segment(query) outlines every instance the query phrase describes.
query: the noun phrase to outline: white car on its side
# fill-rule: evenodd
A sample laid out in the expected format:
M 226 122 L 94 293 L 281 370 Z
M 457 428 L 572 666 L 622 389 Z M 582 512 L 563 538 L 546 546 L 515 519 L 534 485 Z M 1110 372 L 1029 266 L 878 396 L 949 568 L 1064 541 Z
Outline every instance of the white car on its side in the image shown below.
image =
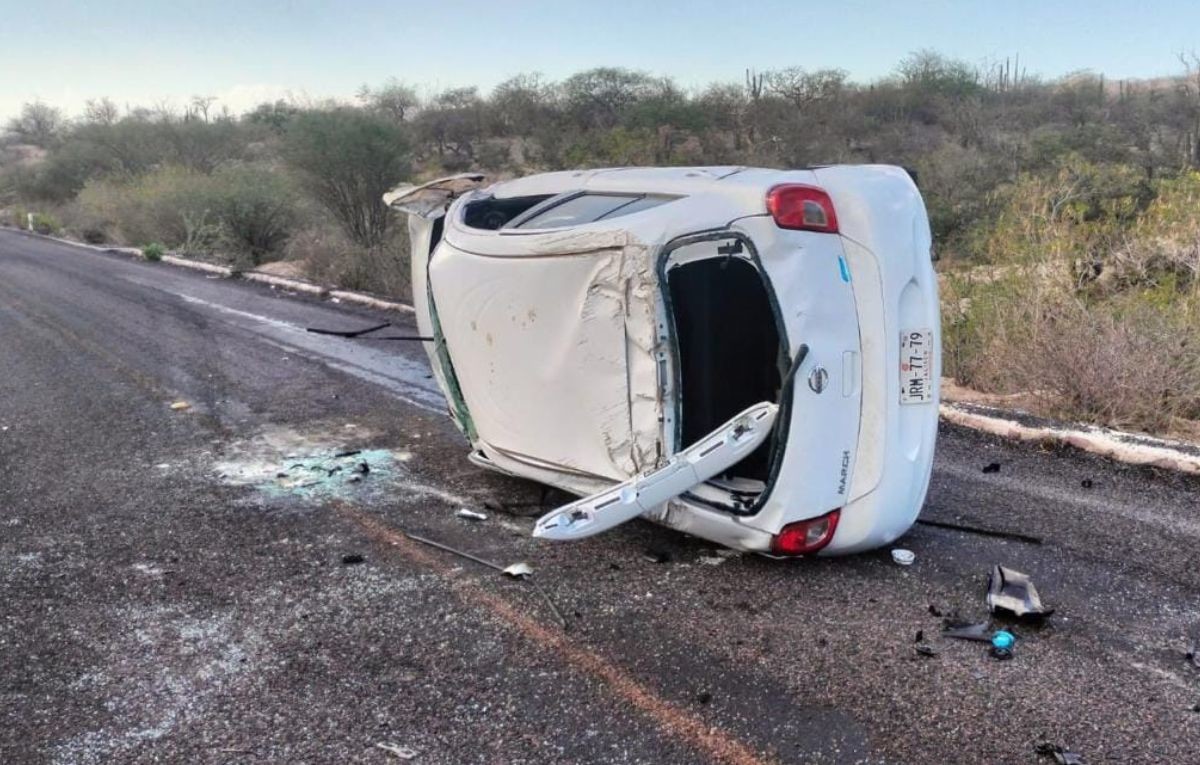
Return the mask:
M 913 525 L 928 489 L 937 428 L 941 358 L 938 301 L 927 216 L 920 194 L 907 172 L 892 166 L 829 166 L 790 171 L 735 167 L 611 169 L 547 173 L 486 185 L 483 176 L 466 174 L 392 191 L 384 200 L 410 217 L 414 303 L 437 381 L 477 464 L 561 488 L 584 497 L 539 519 L 534 535 L 558 540 L 579 539 L 640 516 L 736 549 L 781 556 L 848 553 L 887 545 Z

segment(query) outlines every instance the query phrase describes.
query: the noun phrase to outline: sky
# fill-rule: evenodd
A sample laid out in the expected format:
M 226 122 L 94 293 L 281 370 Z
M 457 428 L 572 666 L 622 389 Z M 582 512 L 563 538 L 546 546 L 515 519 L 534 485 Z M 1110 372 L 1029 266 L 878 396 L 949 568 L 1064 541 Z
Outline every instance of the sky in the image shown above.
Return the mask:
M 1178 54 L 1200 49 L 1200 4 L 1192 0 L 1004 0 L 843 0 L 839 2 L 671 0 L 562 0 L 331 2 L 312 0 L 112 0 L 108 2 L 0 0 L 0 120 L 16 114 L 23 102 L 40 100 L 77 115 L 87 100 L 107 96 L 121 105 L 184 105 L 192 95 L 213 96 L 232 111 L 241 112 L 264 100 L 350 98 L 362 84 L 377 85 L 392 77 L 414 84 L 425 94 L 451 86 L 476 85 L 485 90 L 514 74 L 537 71 L 554 80 L 594 66 L 621 66 L 674 77 L 681 85 L 700 87 L 712 81 L 741 81 L 747 67 L 761 71 L 788 66 L 844 69 L 858 82 L 887 75 L 906 54 L 925 47 L 976 65 L 1018 56 L 1030 74 L 1053 77 L 1079 70 L 1099 71 L 1111 78 L 1149 78 L 1181 72 Z

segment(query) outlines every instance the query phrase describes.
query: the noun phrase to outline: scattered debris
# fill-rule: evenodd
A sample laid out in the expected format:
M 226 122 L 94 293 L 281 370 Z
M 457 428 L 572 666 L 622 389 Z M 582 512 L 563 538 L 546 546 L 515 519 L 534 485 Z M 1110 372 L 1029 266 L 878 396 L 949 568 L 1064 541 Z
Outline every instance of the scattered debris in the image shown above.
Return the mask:
M 395 744 L 380 742 L 375 744 L 376 747 L 397 757 L 404 760 L 411 760 L 416 758 L 418 752 L 408 747 L 402 747 Z
M 356 330 L 343 331 L 310 327 L 306 328 L 306 332 L 317 334 L 334 336 L 346 338 L 353 338 L 374 332 L 392 325 L 389 321 L 380 324 Z
M 938 656 L 938 651 L 932 647 L 926 644 L 920 644 L 915 646 L 915 650 L 918 655 L 926 657 L 934 657 Z
M 906 549 L 896 548 L 891 551 L 891 557 L 896 564 L 903 566 L 911 566 L 915 561 L 915 553 Z
M 1041 742 L 1035 747 L 1035 751 L 1042 756 L 1052 756 L 1055 762 L 1061 765 L 1085 765 L 1084 761 L 1080 755 L 1067 749 L 1060 745 L 1047 742 Z
M 1198 669 L 1200 669 L 1200 638 L 1197 638 L 1189 651 L 1185 653 L 1185 659 Z
M 982 472 L 985 474 L 992 474 L 999 473 L 1001 469 L 1001 464 L 997 462 L 992 462 L 982 468 Z
M 486 514 L 465 508 L 460 508 L 456 513 L 457 517 L 475 521 L 484 521 L 488 520 L 488 516 Z
M 924 630 L 918 630 L 915 636 L 914 643 L 919 644 L 924 642 Z
M 662 549 L 654 548 L 649 548 L 643 551 L 643 557 L 652 562 L 658 564 L 667 563 L 672 560 L 672 556 L 670 552 Z
M 527 562 L 519 562 L 502 569 L 502 573 L 510 577 L 518 579 L 524 579 L 533 575 L 533 569 Z
M 1089 489 L 1093 488 L 1093 480 L 1089 478 L 1086 478 L 1081 481 L 1081 486 L 1085 489 Z
M 361 564 L 365 562 L 365 558 L 362 554 L 356 553 L 350 553 L 342 556 L 341 560 L 342 564 L 348 566 Z
M 354 468 L 354 472 L 360 474 L 364 476 L 370 473 L 370 467 L 369 463 L 365 461 L 360 461 Z
M 991 612 L 1008 611 L 1019 617 L 1031 616 L 1036 617 L 1049 617 L 1055 610 L 1045 608 L 1031 579 L 1026 574 L 995 565 L 989 577 L 987 603 Z
M 1200 713 L 1200 703 L 1197 703 L 1191 707 L 1191 711 L 1196 713 Z
M 998 660 L 1007 660 L 1012 658 L 1016 639 L 1012 633 L 1005 630 L 998 630 L 991 636 L 991 644 L 992 648 L 991 655 Z
M 943 612 L 934 604 L 928 604 L 928 611 L 932 616 L 937 617 L 943 617 Z
M 176 401 L 170 404 L 169 408 L 174 411 L 182 411 L 190 409 L 191 405 L 187 401 L 179 400 L 181 401 Z
M 345 331 L 311 327 L 306 328 L 306 332 L 317 334 L 351 339 L 356 338 L 367 340 L 400 340 L 430 342 L 436 339 L 430 336 L 410 335 L 393 335 L 381 337 L 367 337 L 365 336 L 393 325 L 389 322 L 356 330 Z M 333 298 L 333 302 L 339 302 L 337 298 Z
M 697 696 L 697 701 L 701 704 L 709 704 L 712 700 L 713 697 L 711 693 L 707 691 L 701 691 Z
M 344 451 L 334 454 L 333 457 L 335 459 L 340 459 L 353 456 L 356 456 L 362 453 L 362 449 L 356 449 L 352 450 Z
M 171 467 L 169 463 L 160 463 L 155 465 L 155 468 L 162 470 L 168 469 Z
M 1011 539 L 1036 545 L 1040 545 L 1044 542 L 1041 538 L 1016 532 L 1003 531 L 941 521 L 922 519 L 918 519 L 916 523 L 933 527 L 999 538 Z
M 943 629 L 942 636 L 946 638 L 957 639 L 988 643 L 992 642 L 990 622 L 985 621 L 974 624 L 947 624 Z

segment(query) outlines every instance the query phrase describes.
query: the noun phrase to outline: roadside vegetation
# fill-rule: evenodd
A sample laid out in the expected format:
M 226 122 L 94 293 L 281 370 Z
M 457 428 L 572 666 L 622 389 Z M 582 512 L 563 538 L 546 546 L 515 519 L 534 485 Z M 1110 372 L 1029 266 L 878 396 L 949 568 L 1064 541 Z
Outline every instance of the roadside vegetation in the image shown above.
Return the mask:
M 392 185 L 472 169 L 503 176 L 580 166 L 730 164 L 794 167 L 820 163 L 879 162 L 903 165 L 915 172 L 929 207 L 942 279 L 947 373 L 977 391 L 1015 395 L 1039 412 L 1161 432 L 1189 430 L 1200 417 L 1200 66 L 1183 59 L 1178 77 L 1119 83 L 1087 71 L 1048 81 L 1027 75 L 1016 61 L 974 66 L 923 50 L 906 57 L 887 79 L 857 84 L 839 70 L 746 71 L 741 78 L 689 92 L 669 79 L 617 68 L 595 68 L 554 83 L 534 73 L 515 76 L 487 92 L 459 87 L 419 98 L 416 88 L 398 79 L 362 89 L 352 103 L 267 102 L 243 115 L 231 115 L 201 96 L 181 108 L 123 109 L 102 98 L 70 118 L 46 104 L 32 103 L 8 123 L 0 142 L 0 220 L 42 231 L 186 254 L 250 269 L 283 260 L 293 272 L 326 283 L 403 297 L 407 290 L 406 236 L 379 198 Z

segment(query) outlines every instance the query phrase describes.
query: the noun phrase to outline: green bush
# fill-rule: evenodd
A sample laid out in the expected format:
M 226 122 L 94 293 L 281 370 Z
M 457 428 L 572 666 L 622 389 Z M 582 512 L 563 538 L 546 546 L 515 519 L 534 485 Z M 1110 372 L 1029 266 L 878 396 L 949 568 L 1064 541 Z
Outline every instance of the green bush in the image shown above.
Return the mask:
M 46 213 L 35 213 L 32 220 L 33 230 L 39 234 L 50 235 L 57 233 L 61 230 L 61 224 L 54 216 Z
M 297 171 L 307 192 L 325 208 L 350 239 L 361 247 L 372 248 L 383 244 L 393 217 L 382 201 L 382 195 L 408 176 L 410 168 L 409 140 L 405 129 L 381 115 L 345 108 L 303 113 L 289 124 L 283 153 L 290 165 Z
M 296 193 L 284 175 L 264 167 L 248 165 L 233 165 L 221 168 L 212 175 L 209 191 L 210 208 L 221 228 L 222 242 L 236 255 L 249 260 L 252 265 L 258 265 L 280 254 L 284 245 L 293 232 L 299 217 Z
M 165 253 L 165 249 L 163 245 L 157 242 L 153 242 L 142 248 L 142 255 L 147 261 L 156 262 L 160 261 Z
M 186 254 L 204 256 L 218 251 L 255 266 L 280 254 L 299 217 L 297 195 L 284 175 L 265 166 L 236 164 L 221 167 L 211 175 L 180 167 L 164 167 L 126 182 L 90 180 L 79 194 L 80 215 L 98 228 L 116 228 L 122 240 L 137 245 L 156 241 Z

